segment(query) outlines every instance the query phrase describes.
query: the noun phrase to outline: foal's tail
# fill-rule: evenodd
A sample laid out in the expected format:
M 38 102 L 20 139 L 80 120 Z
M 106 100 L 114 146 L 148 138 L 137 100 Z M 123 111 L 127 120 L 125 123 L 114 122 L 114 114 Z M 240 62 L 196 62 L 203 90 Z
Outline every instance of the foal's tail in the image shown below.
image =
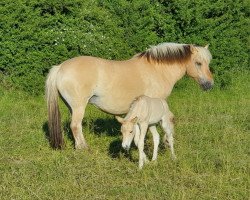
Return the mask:
M 50 71 L 47 77 L 46 84 L 46 96 L 48 112 L 48 117 L 49 137 L 51 146 L 55 149 L 62 149 L 64 144 L 63 137 L 61 129 L 61 124 L 60 113 L 58 103 L 58 90 L 56 85 L 56 81 L 58 70 L 60 69 L 60 65 L 58 66 L 53 66 Z

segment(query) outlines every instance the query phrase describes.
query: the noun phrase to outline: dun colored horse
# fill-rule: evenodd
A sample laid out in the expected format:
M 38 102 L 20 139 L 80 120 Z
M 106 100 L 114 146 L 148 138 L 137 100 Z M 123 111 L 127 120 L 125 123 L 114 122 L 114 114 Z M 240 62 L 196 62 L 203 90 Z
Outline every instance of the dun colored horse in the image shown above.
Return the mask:
M 117 115 L 127 113 L 132 102 L 135 98 L 144 95 L 154 98 L 160 98 L 164 99 L 169 96 L 176 82 L 186 74 L 195 79 L 201 85 L 204 90 L 210 89 L 213 84 L 213 80 L 212 75 L 209 69 L 209 65 L 211 58 L 211 54 L 208 49 L 208 46 L 202 47 L 189 44 L 163 43 L 152 47 L 145 51 L 136 55 L 129 60 L 119 61 L 109 60 L 88 56 L 82 56 L 69 59 L 57 66 L 53 66 L 48 75 L 46 83 L 46 94 L 48 109 L 50 140 L 52 148 L 63 148 L 63 140 L 61 128 L 60 114 L 58 104 L 58 99 L 59 93 L 70 109 L 72 117 L 70 126 L 75 140 L 75 149 L 81 149 L 87 147 L 82 131 L 82 121 L 87 103 L 91 103 L 106 112 Z

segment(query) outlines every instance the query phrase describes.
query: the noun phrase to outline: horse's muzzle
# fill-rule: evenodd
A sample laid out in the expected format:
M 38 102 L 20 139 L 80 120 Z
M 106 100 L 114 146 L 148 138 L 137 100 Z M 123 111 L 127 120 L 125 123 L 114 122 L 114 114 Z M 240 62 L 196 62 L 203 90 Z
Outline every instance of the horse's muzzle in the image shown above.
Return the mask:
M 122 143 L 122 147 L 127 151 L 130 149 L 130 145 L 129 145 Z
M 201 84 L 200 84 L 204 91 L 206 91 L 212 89 L 213 85 L 213 83 L 209 81 L 204 81 L 206 82 L 201 82 Z

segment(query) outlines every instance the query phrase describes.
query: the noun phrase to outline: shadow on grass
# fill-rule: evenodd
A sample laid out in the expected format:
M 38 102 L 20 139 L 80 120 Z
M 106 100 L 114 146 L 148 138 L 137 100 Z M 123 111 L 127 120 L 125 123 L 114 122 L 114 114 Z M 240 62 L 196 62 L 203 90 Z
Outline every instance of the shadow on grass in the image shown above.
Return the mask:
M 120 154 L 122 153 L 121 143 L 123 142 L 119 139 L 116 139 L 110 143 L 109 148 L 109 153 L 108 153 L 110 157 L 115 158 L 120 158 Z
M 117 120 L 111 119 L 94 119 L 96 120 L 90 119 L 84 119 L 82 123 L 82 126 L 87 128 L 89 132 L 92 132 L 97 135 L 100 136 L 103 134 L 105 134 L 109 136 L 114 136 L 119 134 L 120 126 L 118 122 L 115 121 Z M 69 140 L 74 141 L 74 140 L 71 129 L 70 128 L 70 120 L 67 120 L 62 123 L 62 130 L 63 132 Z M 49 140 L 49 134 L 48 121 L 45 121 L 42 127 L 44 133 L 47 140 Z
M 95 134 L 100 136 L 100 135 L 104 134 L 108 136 L 116 136 L 120 135 L 120 124 L 113 118 L 107 118 L 105 119 L 99 118 L 97 119 L 91 120 L 87 126 L 89 126 L 90 131 L 94 133 Z
M 109 156 L 115 159 L 119 159 L 123 157 L 127 158 L 129 161 L 133 162 L 137 162 L 137 160 L 133 158 L 131 154 L 131 150 L 135 149 L 136 148 L 133 144 L 131 147 L 129 151 L 124 150 L 122 147 L 122 141 L 119 139 L 118 139 L 114 140 L 114 141 L 110 143 L 109 150 Z
M 42 127 L 45 137 L 49 142 L 49 134 L 48 121 L 47 121 L 45 122 L 44 123 Z
M 102 118 L 94 119 L 86 119 L 86 117 L 83 121 L 82 126 L 90 132 L 91 132 L 98 136 L 104 135 L 112 137 L 119 136 L 120 134 L 120 124 L 114 119 L 100 119 Z M 132 162 L 136 162 L 136 160 L 132 158 L 131 151 L 126 151 L 123 149 L 121 144 L 122 142 L 120 138 L 117 138 L 111 142 L 108 149 L 108 154 L 111 158 L 115 159 L 119 159 L 123 157 L 124 157 L 131 161 Z M 74 144 L 74 140 L 73 135 L 70 128 L 70 120 L 67 120 L 62 123 L 62 129 L 65 136 Z M 46 121 L 43 125 L 43 130 L 45 137 L 48 141 L 48 143 L 50 143 L 49 138 L 49 133 L 48 122 Z M 133 146 L 132 144 L 131 150 L 135 148 L 134 144 Z
M 99 119 L 91 120 L 90 122 L 86 122 L 89 124 L 90 131 L 99 136 L 104 135 L 113 137 L 120 136 L 120 123 L 119 123 L 113 118 L 105 118 L 107 119 L 97 118 Z M 115 140 L 111 142 L 109 146 L 109 150 L 108 155 L 113 158 L 116 159 L 120 159 L 121 157 L 125 157 L 131 161 L 134 162 L 130 152 L 126 151 L 122 148 L 122 142 L 120 138 L 116 138 Z
M 104 135 L 113 137 L 121 135 L 120 130 L 120 124 L 114 119 L 109 118 L 107 119 L 97 118 L 99 119 L 86 119 L 86 117 L 83 121 L 82 126 L 86 128 L 88 131 L 93 133 L 97 135 L 98 136 Z M 108 151 L 108 155 L 112 158 L 117 159 L 121 159 L 119 158 L 124 157 L 126 158 L 132 162 L 138 162 L 131 156 L 131 151 L 138 150 L 136 146 L 135 146 L 133 142 L 130 151 L 127 151 L 122 148 L 122 142 L 120 138 L 117 138 L 110 143 Z M 70 128 L 70 120 L 67 120 L 62 123 L 63 134 L 67 137 L 68 141 L 69 139 L 74 145 L 74 140 L 73 135 Z M 146 137 L 145 145 L 144 149 L 145 153 L 151 157 L 152 155 L 152 149 L 153 145 L 152 138 L 148 138 L 148 137 L 149 132 Z M 46 121 L 43 125 L 43 130 L 45 137 L 48 141 L 49 144 L 49 138 L 49 133 L 48 122 Z M 167 148 L 165 147 L 163 143 L 160 143 L 159 148 L 159 153 L 162 154 L 166 153 Z

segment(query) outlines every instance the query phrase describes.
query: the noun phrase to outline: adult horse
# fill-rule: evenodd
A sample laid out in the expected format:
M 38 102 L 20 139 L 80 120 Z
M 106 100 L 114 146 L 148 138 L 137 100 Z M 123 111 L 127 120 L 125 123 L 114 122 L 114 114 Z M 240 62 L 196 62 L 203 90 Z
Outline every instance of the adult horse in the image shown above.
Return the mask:
M 58 95 L 60 94 L 63 99 L 69 107 L 72 113 L 72 117 L 70 126 L 75 140 L 75 149 L 81 149 L 87 147 L 82 131 L 82 121 L 87 103 L 89 102 L 106 112 L 117 115 L 127 113 L 131 103 L 137 96 L 145 95 L 154 98 L 165 98 L 169 96 L 176 82 L 183 77 L 186 73 L 197 81 L 205 91 L 209 89 L 213 86 L 213 80 L 212 75 L 209 69 L 209 64 L 212 57 L 207 46 L 201 47 L 189 44 L 164 43 L 152 47 L 145 51 L 136 55 L 129 60 L 119 61 L 109 60 L 88 56 L 81 56 L 70 59 L 57 66 L 53 66 L 48 75 L 46 83 L 46 94 L 48 109 L 48 121 L 50 136 L 50 143 L 53 148 L 62 148 L 63 144 L 63 138 L 61 128 L 60 114 L 58 104 Z

